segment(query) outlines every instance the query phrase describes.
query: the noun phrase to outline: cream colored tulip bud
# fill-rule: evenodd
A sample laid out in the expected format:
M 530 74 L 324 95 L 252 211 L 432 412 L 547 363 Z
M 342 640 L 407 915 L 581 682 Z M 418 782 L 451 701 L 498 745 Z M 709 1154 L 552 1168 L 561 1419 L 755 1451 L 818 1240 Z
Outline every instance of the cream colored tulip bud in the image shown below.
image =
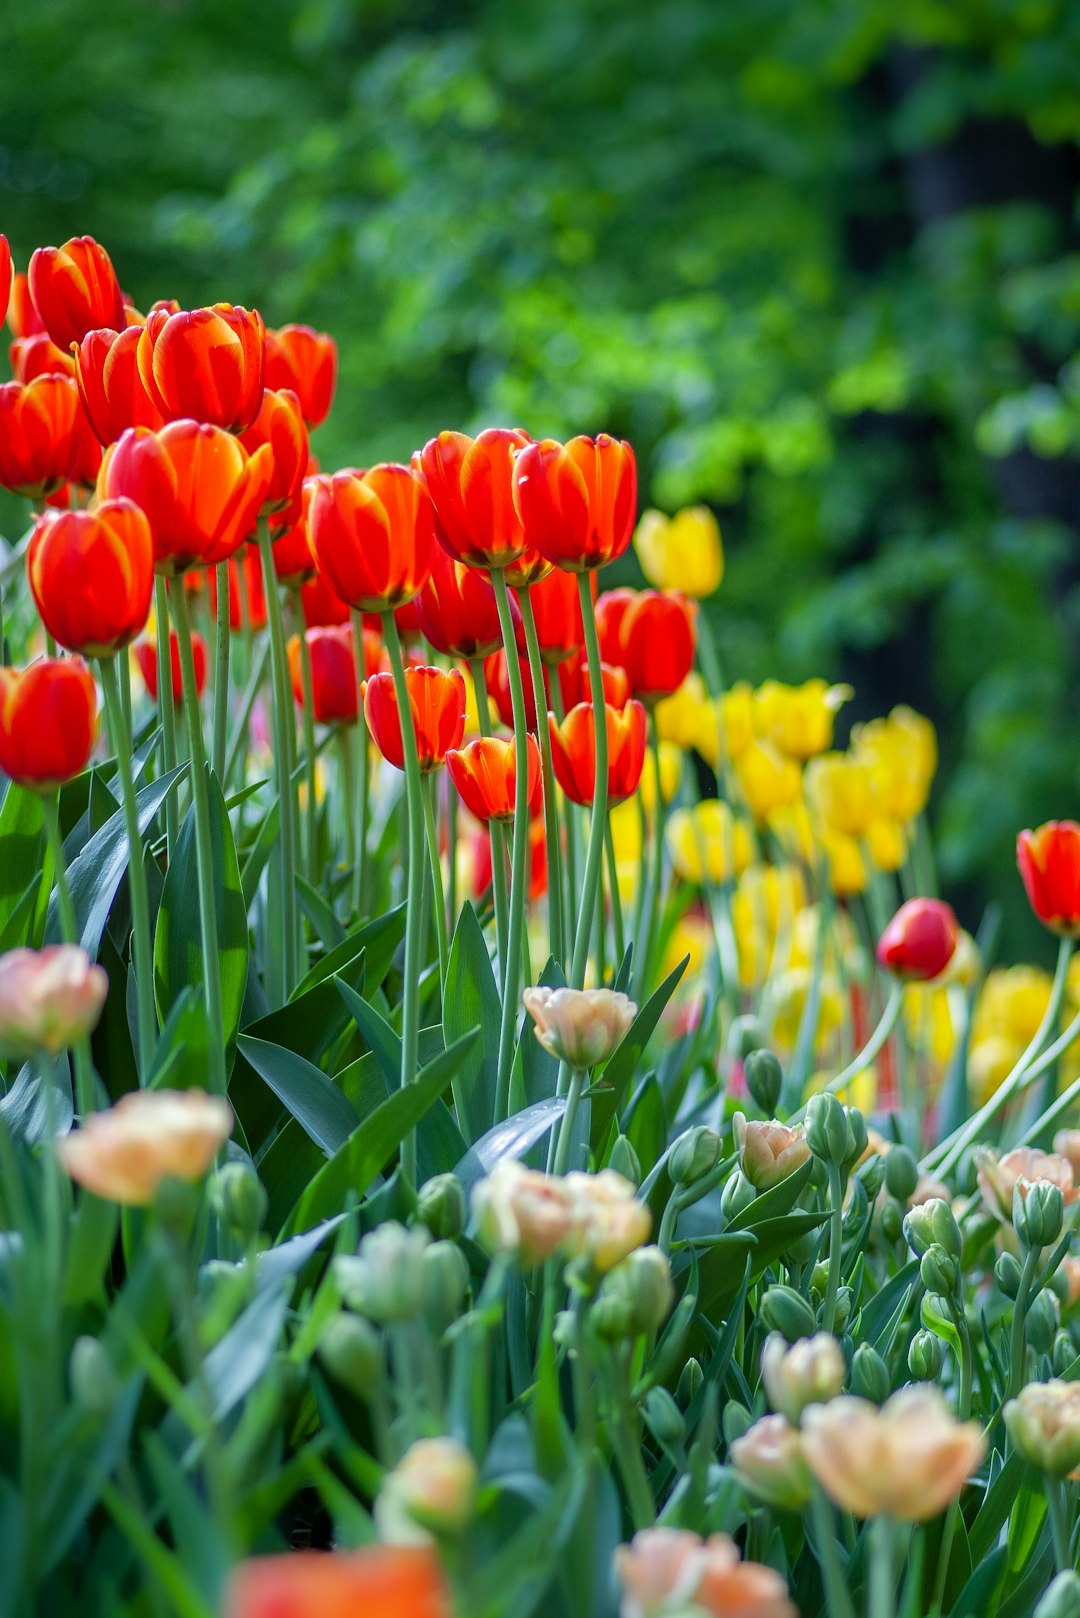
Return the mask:
M 739 1476 L 755 1495 L 769 1504 L 786 1510 L 799 1511 L 808 1503 L 812 1489 L 812 1478 L 803 1455 L 800 1435 L 782 1414 L 762 1417 L 744 1435 L 733 1442 L 730 1448 L 730 1457 Z
M 576 1232 L 579 1218 L 578 1207 L 571 1189 L 563 1179 L 526 1168 L 516 1160 L 503 1160 L 491 1175 L 477 1184 L 472 1195 L 472 1208 L 478 1240 L 489 1252 L 517 1255 L 524 1266 L 539 1263 L 559 1251 Z
M 808 1338 L 800 1339 L 789 1347 L 780 1333 L 771 1334 L 762 1353 L 762 1376 L 769 1401 L 773 1408 L 794 1424 L 798 1423 L 804 1409 L 811 1404 L 823 1404 L 836 1397 L 842 1390 L 846 1375 L 846 1364 L 838 1342 L 831 1334 L 822 1332 Z
M 436 1536 L 451 1536 L 462 1532 L 475 1514 L 478 1476 L 476 1464 L 469 1450 L 452 1436 L 417 1440 L 385 1480 L 375 1503 L 374 1513 L 381 1539 L 392 1544 L 425 1543 Z
M 1063 1478 L 1080 1466 L 1080 1384 L 1055 1379 L 1044 1383 L 1032 1383 L 1022 1389 L 1016 1399 L 1006 1403 L 1003 1414 L 1006 1426 L 1017 1448 L 1028 1462 L 1054 1478 Z
M 776 1121 L 749 1121 L 738 1111 L 733 1120 L 736 1145 L 743 1173 L 758 1191 L 765 1190 L 785 1179 L 806 1161 L 811 1152 L 802 1126 L 788 1126 Z
M 977 1149 L 975 1156 L 979 1188 L 988 1211 L 1002 1223 L 1012 1224 L 1014 1195 L 1018 1182 L 1044 1181 L 1060 1187 L 1067 1208 L 1080 1196 L 1080 1187 L 1073 1186 L 1073 1169 L 1066 1157 L 1029 1147 L 1016 1148 L 999 1157 L 993 1149 L 986 1147 Z
M 148 1206 L 165 1180 L 195 1181 L 205 1175 L 233 1126 L 233 1113 L 225 1099 L 200 1091 L 143 1090 L 124 1095 L 112 1108 L 88 1115 L 80 1128 L 55 1143 L 58 1159 L 71 1178 L 101 1198 L 132 1206 Z
M 847 1396 L 807 1408 L 802 1419 L 803 1451 L 811 1470 L 834 1503 L 861 1518 L 886 1515 L 905 1522 L 921 1522 L 937 1515 L 960 1494 L 966 1480 L 985 1454 L 985 1438 L 978 1422 L 958 1422 L 938 1389 L 921 1385 L 899 1390 L 880 1409 L 861 1399 Z
M 103 968 L 92 963 L 85 951 L 75 945 L 58 945 L 36 950 L 22 948 L 0 955 L 0 1055 L 9 1059 L 60 1053 L 93 1031 L 99 1019 L 108 990 L 108 978 Z
M 737 1547 L 727 1535 L 717 1534 L 704 1541 L 688 1530 L 660 1527 L 638 1531 L 630 1545 L 617 1548 L 614 1565 L 623 1591 L 621 1618 L 664 1618 L 673 1613 L 730 1614 L 739 1618 L 798 1618 L 782 1577 L 771 1568 L 740 1560 Z
M 608 1060 L 629 1030 L 637 1014 L 637 1005 L 624 994 L 605 989 L 578 990 L 537 986 L 525 989 L 522 999 L 535 1024 L 536 1036 L 545 1049 L 576 1071 L 585 1071 Z
M 571 1252 L 586 1259 L 595 1271 L 604 1275 L 647 1241 L 651 1231 L 652 1217 L 648 1206 L 637 1199 L 635 1186 L 609 1168 L 597 1174 L 571 1173 L 565 1177 L 565 1183 L 575 1200 L 577 1211 L 577 1229 L 571 1245 Z
M 380 1325 L 417 1319 L 425 1303 L 425 1256 L 431 1241 L 430 1234 L 424 1226 L 407 1228 L 395 1221 L 388 1221 L 363 1236 L 356 1255 L 340 1254 L 332 1262 L 333 1274 L 342 1299 L 349 1308 Z

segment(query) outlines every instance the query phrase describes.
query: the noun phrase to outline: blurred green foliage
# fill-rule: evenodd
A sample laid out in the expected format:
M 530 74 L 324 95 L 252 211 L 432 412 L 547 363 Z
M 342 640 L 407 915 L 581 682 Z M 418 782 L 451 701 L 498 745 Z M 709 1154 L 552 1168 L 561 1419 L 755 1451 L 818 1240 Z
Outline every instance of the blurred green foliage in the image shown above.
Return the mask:
M 1080 9 L 1068 0 L 646 0 L 149 0 L 33 0 L 0 16 L 0 222 L 21 262 L 36 245 L 88 230 L 107 243 L 137 304 L 160 296 L 255 303 L 272 323 L 301 318 L 334 331 L 343 352 L 339 402 L 316 447 L 325 464 L 403 457 L 439 427 L 514 420 L 538 433 L 611 428 L 636 442 L 646 498 L 667 508 L 704 498 L 721 512 L 730 565 L 716 610 L 729 676 L 842 674 L 857 686 L 856 718 L 906 699 L 932 714 L 942 731 L 944 763 L 936 807 L 944 872 L 971 923 L 990 895 L 1013 907 L 1009 953 L 1038 947 L 1013 875 L 1012 838 L 1019 825 L 1077 809 L 1078 515 L 1080 244 L 1074 215 L 1080 170 Z

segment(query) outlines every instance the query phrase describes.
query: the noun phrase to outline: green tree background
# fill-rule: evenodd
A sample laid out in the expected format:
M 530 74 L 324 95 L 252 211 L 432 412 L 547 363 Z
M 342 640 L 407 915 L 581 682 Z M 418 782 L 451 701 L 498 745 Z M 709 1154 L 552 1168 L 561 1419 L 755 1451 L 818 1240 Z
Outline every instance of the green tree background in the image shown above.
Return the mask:
M 138 305 L 160 296 L 255 303 L 271 323 L 300 318 L 335 332 L 343 354 L 339 400 L 315 447 L 326 465 L 403 457 L 438 428 L 513 420 L 540 434 L 607 428 L 634 439 L 646 498 L 666 508 L 705 499 L 720 512 L 730 565 L 715 611 L 729 676 L 844 676 L 856 686 L 855 719 L 908 699 L 940 725 L 944 764 L 935 803 L 943 875 L 971 923 L 989 896 L 1010 906 L 1008 954 L 1038 948 L 1014 875 L 1011 842 L 1018 826 L 1078 809 L 1077 705 L 1080 334 L 1080 8 L 1066 0 L 633 0 L 148 0 L 33 0 L 0 16 L 0 223 L 21 263 L 35 245 L 89 230 L 107 244 Z

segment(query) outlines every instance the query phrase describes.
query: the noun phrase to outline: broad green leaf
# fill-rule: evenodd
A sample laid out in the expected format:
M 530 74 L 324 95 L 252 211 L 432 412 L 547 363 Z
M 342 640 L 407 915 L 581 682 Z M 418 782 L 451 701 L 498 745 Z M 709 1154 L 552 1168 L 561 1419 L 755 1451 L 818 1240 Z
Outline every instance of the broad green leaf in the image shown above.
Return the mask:
M 556 1121 L 566 1110 L 566 1097 L 553 1098 L 536 1103 L 491 1129 L 475 1143 L 453 1170 L 467 1189 L 486 1176 L 503 1160 L 523 1158 L 534 1145 L 548 1134 Z
M 311 1138 L 330 1157 L 340 1150 L 359 1123 L 356 1113 L 339 1086 L 321 1070 L 294 1052 L 277 1045 L 242 1034 L 237 1043 L 248 1061 Z
M 405 930 L 405 905 L 403 904 L 364 923 L 348 935 L 344 941 L 312 966 L 290 995 L 290 1004 L 301 998 L 315 985 L 343 972 L 362 947 L 365 951 L 367 988 L 372 992 L 381 985 Z
M 641 1057 L 669 1000 L 685 971 L 689 960 L 688 955 L 673 970 L 641 1008 L 626 1035 L 604 1068 L 592 1097 L 591 1141 L 595 1150 L 605 1140 L 616 1113 L 621 1107 Z
M 40 799 L 37 794 L 11 783 L 0 806 L 0 847 L 4 851 L 0 863 L 0 928 L 6 928 L 13 912 L 22 899 L 27 878 L 32 872 L 42 873 L 42 857 L 44 826 Z

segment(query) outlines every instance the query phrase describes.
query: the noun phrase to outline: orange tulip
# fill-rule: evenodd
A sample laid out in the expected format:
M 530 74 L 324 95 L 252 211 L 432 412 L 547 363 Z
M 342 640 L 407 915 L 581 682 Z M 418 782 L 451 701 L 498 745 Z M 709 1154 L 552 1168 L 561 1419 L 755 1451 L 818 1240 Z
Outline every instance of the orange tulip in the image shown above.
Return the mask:
M 13 277 L 7 315 L 9 327 L 16 339 L 25 338 L 45 331 L 45 326 L 33 303 L 26 273 L 16 272 Z
M 437 536 L 451 557 L 475 567 L 505 567 L 520 560 L 528 548 L 512 493 L 513 458 L 531 439 L 521 430 L 491 428 L 471 439 L 463 433 L 443 431 L 414 456 L 414 466 L 422 477 L 435 508 Z
M 696 641 L 695 632 L 696 606 L 673 591 L 615 589 L 602 595 L 596 603 L 597 625 L 602 659 L 625 669 L 632 694 L 648 702 L 670 695 L 681 685 L 693 667 Z
M 225 1618 L 357 1618 L 361 1614 L 376 1618 L 451 1618 L 449 1595 L 434 1551 L 426 1547 L 385 1545 L 344 1553 L 305 1552 L 255 1558 L 241 1564 L 232 1576 L 225 1594 Z
M 33 304 L 50 338 L 62 351 L 67 352 L 73 343 L 79 343 L 89 331 L 104 328 L 120 329 L 126 324 L 122 294 L 109 254 L 92 237 L 85 236 L 70 240 L 60 248 L 48 247 L 36 249 L 30 260 L 28 282 Z
M 156 433 L 144 428 L 129 429 L 106 451 L 98 481 L 99 499 L 128 496 L 146 512 L 153 533 L 156 571 L 175 576 L 193 565 L 213 565 L 228 558 L 252 534 L 272 475 L 272 450 L 265 444 L 250 457 L 235 437 L 216 426 L 183 420 L 172 422 Z
M 316 574 L 314 578 L 303 584 L 300 592 L 302 609 L 306 626 L 312 628 L 347 624 L 350 620 L 350 607 L 337 594 L 322 575 Z
M 569 800 L 584 805 L 592 804 L 595 793 L 596 768 L 594 711 L 591 703 L 583 702 L 570 710 L 560 726 L 553 715 L 549 716 L 554 772 Z M 620 711 L 609 704 L 605 704 L 608 745 L 608 801 L 613 804 L 628 798 L 636 789 L 643 769 L 647 731 L 645 710 L 639 702 L 632 700 Z
M 172 314 L 163 308 L 151 313 L 140 335 L 137 352 L 139 370 L 146 391 L 166 420 L 189 419 L 239 432 L 251 427 L 259 414 L 263 392 L 264 324 L 258 312 L 223 303 L 204 308 Z
M 77 435 L 81 424 L 77 389 L 70 377 L 49 373 L 26 383 L 12 382 L 0 385 L 0 486 L 32 499 L 39 499 L 61 488 L 72 476 L 81 442 Z
M 583 702 L 591 702 L 591 683 L 587 657 L 583 651 L 559 665 L 557 673 L 561 691 L 564 713 Z M 602 661 L 601 672 L 605 701 L 617 709 L 622 709 L 630 699 L 630 686 L 625 670 Z
M 319 426 L 329 413 L 335 391 L 337 371 L 337 344 L 328 334 L 315 332 L 310 326 L 294 324 L 266 331 L 265 366 L 265 387 L 275 390 L 290 389 L 297 395 L 304 420 L 310 429 Z
M 279 527 L 272 526 L 274 568 L 276 576 L 280 583 L 297 588 L 310 582 L 316 578 L 315 560 L 311 549 L 309 532 L 306 517 L 302 516 L 294 523 L 285 523 Z M 348 613 L 347 605 L 342 603 L 346 618 Z
M 513 706 L 507 658 L 504 651 L 499 650 L 484 660 L 484 674 L 489 696 L 502 722 L 510 729 L 514 727 Z M 536 703 L 530 668 L 526 657 L 519 652 L 514 652 L 518 659 L 523 691 L 527 729 L 535 733 L 538 728 Z M 544 710 L 545 715 L 550 694 L 546 670 L 544 676 Z
M 534 903 L 544 897 L 548 887 L 548 870 L 544 820 L 538 815 L 529 822 L 529 863 L 528 896 Z M 481 901 L 491 888 L 493 876 L 491 836 L 488 827 L 481 827 L 469 841 L 471 857 L 470 888 L 475 900 Z
M 0 233 L 0 324 L 6 319 L 10 300 L 14 276 L 11 252 L 7 237 Z
M 481 737 L 469 743 L 462 749 L 448 751 L 446 757 L 447 769 L 464 804 L 480 820 L 510 821 L 514 818 L 517 762 L 515 741 L 492 737 Z M 541 764 L 539 749 L 532 735 L 527 737 L 527 766 L 530 808 L 540 798 Z
M 26 383 L 41 375 L 55 373 L 75 377 L 75 365 L 71 354 L 62 352 L 43 331 L 24 338 L 16 338 L 9 347 L 9 357 L 15 381 Z
M 94 509 L 44 513 L 38 520 L 28 545 L 27 564 L 30 587 L 45 627 L 62 647 L 89 656 L 107 656 L 132 642 L 146 623 L 153 587 L 153 544 L 149 524 L 142 510 L 127 498 L 103 502 Z
M 90 331 L 74 351 L 75 373 L 84 410 L 100 442 L 106 445 L 114 443 L 128 427 L 136 426 L 159 430 L 166 420 L 146 390 L 139 370 L 138 355 L 141 327 L 129 326 L 118 332 L 108 329 Z
M 573 575 L 555 568 L 530 589 L 530 603 L 532 607 L 541 657 L 549 665 L 561 664 L 581 650 L 585 641 L 577 582 Z
M 306 635 L 311 665 L 313 710 L 315 720 L 320 724 L 352 723 L 356 721 L 358 710 L 355 641 L 351 626 L 346 624 L 308 629 Z M 362 632 L 366 677 L 370 679 L 385 670 L 387 661 L 381 640 L 376 632 L 366 629 Z M 288 643 L 288 658 L 292 688 L 297 704 L 303 703 L 303 678 L 299 637 L 293 636 Z
M 228 559 L 229 582 L 229 623 L 232 630 L 240 630 L 244 624 L 243 601 L 241 590 L 241 569 L 247 601 L 249 627 L 254 630 L 262 629 L 267 624 L 267 608 L 260 555 L 255 546 L 246 546 Z M 216 616 L 218 599 L 216 569 L 208 569 L 207 580 L 212 610 Z M 197 575 L 190 573 L 185 577 L 190 580 Z
M 407 467 L 395 464 L 382 464 L 363 472 L 349 470 L 313 478 L 308 513 L 310 539 L 318 568 L 341 598 L 362 611 L 380 612 L 397 608 L 417 594 L 430 576 L 434 538 L 434 516 L 430 499 Z
M 631 446 L 602 433 L 594 440 L 581 435 L 563 445 L 552 439 L 529 444 L 518 453 L 513 466 L 513 492 L 525 540 L 556 566 L 575 573 L 605 565 L 622 554 L 630 544 L 636 513 L 636 462 Z
M 97 695 L 93 677 L 86 663 L 79 657 L 39 660 L 21 672 L 0 665 L 0 767 L 12 780 L 29 789 L 49 793 L 82 772 L 87 765 L 97 735 Z
M 158 665 L 156 640 L 141 640 L 134 645 L 134 654 L 142 677 L 150 698 L 156 702 L 158 695 Z M 198 631 L 192 631 L 192 647 L 197 696 L 201 697 L 205 688 L 208 665 L 207 645 L 204 637 Z M 170 630 L 170 662 L 174 705 L 178 707 L 182 704 L 182 670 L 178 638 L 175 630 Z
M 502 645 L 500 623 L 494 591 L 489 579 L 482 572 L 454 560 L 441 545 L 433 548 L 431 574 L 415 602 L 421 631 L 434 648 L 445 655 L 469 660 L 489 655 Z
M 1028 898 L 1037 917 L 1054 932 L 1071 937 L 1080 936 L 1080 826 L 1075 821 L 1049 821 L 1033 831 L 1027 830 L 1020 833 L 1017 842 L 1017 861 Z
M 277 392 L 267 389 L 263 394 L 260 410 L 254 424 L 241 435 L 241 443 L 252 454 L 264 444 L 269 444 L 273 457 L 273 474 L 264 504 L 264 511 L 302 517 L 301 492 L 308 464 L 309 452 L 308 434 L 296 393 L 286 390 Z
M 466 695 L 463 677 L 456 668 L 448 673 L 434 667 L 414 666 L 404 670 L 421 771 L 427 773 L 441 765 L 448 750 L 458 748 L 464 733 Z M 403 741 L 395 688 L 392 673 L 380 673 L 367 680 L 364 697 L 365 718 L 371 734 L 384 758 L 398 769 L 404 769 Z

